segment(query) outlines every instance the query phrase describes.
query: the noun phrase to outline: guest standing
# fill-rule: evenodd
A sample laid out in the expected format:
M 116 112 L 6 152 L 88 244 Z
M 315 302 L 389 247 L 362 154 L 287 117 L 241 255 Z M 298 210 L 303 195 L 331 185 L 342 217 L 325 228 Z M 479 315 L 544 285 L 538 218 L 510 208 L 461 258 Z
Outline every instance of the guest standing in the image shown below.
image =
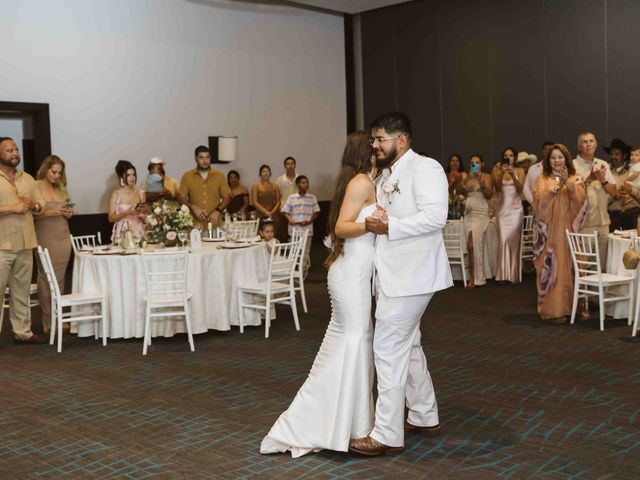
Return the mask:
M 215 228 L 222 223 L 222 213 L 227 207 L 230 201 L 228 185 L 224 175 L 221 171 L 211 168 L 211 159 L 210 150 L 204 146 L 198 146 L 195 151 L 196 168 L 183 174 L 177 198 L 179 202 L 188 206 L 192 213 L 196 224 L 204 226 L 211 222 Z
M 534 251 L 538 297 L 538 313 L 543 320 L 555 323 L 564 323 L 572 308 L 574 284 L 571 255 L 567 241 L 565 231 L 579 232 L 585 217 L 587 207 L 585 186 L 583 181 L 576 173 L 569 151 L 564 145 L 555 144 L 544 160 L 542 175 L 537 179 L 534 190 L 534 208 L 536 221 L 538 225 Z
M 520 248 L 521 234 L 524 214 L 521 197 L 525 175 L 523 170 L 513 166 L 518 153 L 514 148 L 508 147 L 502 153 L 501 162 L 494 165 L 492 172 L 496 192 L 501 193 L 496 207 L 496 218 L 499 240 L 499 244 L 497 264 L 496 281 L 516 283 L 520 282 Z
M 624 187 L 629 178 L 630 173 L 629 168 L 629 158 L 632 147 L 620 139 L 616 138 L 611 141 L 610 147 L 604 147 L 610 158 L 609 162 L 611 173 L 617 188 L 614 196 L 610 197 L 607 210 L 610 218 L 609 230 L 612 231 L 618 229 L 627 230 L 636 228 L 637 217 L 640 212 L 639 204 L 627 191 Z
M 120 180 L 121 187 L 113 192 L 111 196 L 108 218 L 111 223 L 114 223 L 112 232 L 111 241 L 117 243 L 126 224 L 133 231 L 136 236 L 142 237 L 144 233 L 144 225 L 143 220 L 146 209 L 144 193 L 136 187 L 137 179 L 137 173 L 135 167 L 129 162 L 125 160 L 120 160 L 116 165 L 115 170 Z
M 474 154 L 469 158 L 470 166 L 469 173 L 464 175 L 461 186 L 466 195 L 464 222 L 465 234 L 467 238 L 467 248 L 469 259 L 470 278 L 466 288 L 484 285 L 486 281 L 484 260 L 485 242 L 485 236 L 490 220 L 488 200 L 493 196 L 494 189 L 491 175 L 483 172 L 484 162 L 481 154 Z
M 173 178 L 167 175 L 165 170 L 166 162 L 159 157 L 153 157 L 147 167 L 149 174 L 146 179 L 142 181 L 140 188 L 145 194 L 146 202 L 151 203 L 162 199 L 171 200 L 175 200 L 179 189 L 179 183 Z
M 310 252 L 313 234 L 313 222 L 317 219 L 320 209 L 316 197 L 312 194 L 308 194 L 309 186 L 309 182 L 307 176 L 301 175 L 296 178 L 296 183 L 298 186 L 298 193 L 291 194 L 281 210 L 288 220 L 288 232 L 290 236 L 295 231 L 307 231 L 308 235 L 303 258 L 303 271 L 305 275 L 310 265 Z
M 265 216 L 273 219 L 276 224 L 276 232 L 278 219 L 276 215 L 280 210 L 280 194 L 278 186 L 274 183 L 270 181 L 271 175 L 271 168 L 267 165 L 262 165 L 259 170 L 260 180 L 253 185 L 252 190 L 252 201 L 253 205 L 257 211 L 260 218 Z
M 280 199 L 281 205 L 285 204 L 289 196 L 299 191 L 295 182 L 297 175 L 296 171 L 297 163 L 296 159 L 288 155 L 283 162 L 285 170 L 285 173 L 276 179 L 280 194 Z M 288 239 L 288 221 L 282 212 L 279 212 L 278 229 L 275 236 L 282 242 L 286 242 Z
M 30 287 L 33 263 L 33 250 L 37 244 L 32 213 L 39 214 L 43 209 L 35 199 L 35 180 L 27 173 L 16 168 L 20 161 L 19 149 L 13 139 L 6 137 L 0 137 L 0 295 L 3 299 L 7 284 L 10 290 L 10 317 L 15 343 L 22 344 L 39 344 L 46 343 L 46 339 L 32 332 L 29 311 L 29 303 Z
M 449 188 L 449 196 L 459 193 L 458 190 L 463 178 L 464 172 L 464 167 L 461 156 L 455 153 L 450 155 L 447 166 L 445 170 L 447 177 Z
M 37 175 L 35 198 L 43 207 L 42 213 L 35 217 L 35 228 L 38 244 L 43 248 L 48 249 L 54 271 L 60 292 L 64 293 L 65 276 L 72 249 L 68 221 L 74 213 L 68 193 L 65 166 L 64 161 L 55 155 L 50 155 L 44 159 Z M 38 294 L 42 315 L 42 326 L 45 333 L 49 332 L 51 321 L 51 292 L 44 268 L 38 258 L 37 264 L 38 268 L 37 282 L 38 288 Z
M 230 170 L 227 175 L 227 180 L 230 191 L 230 201 L 227 207 L 227 212 L 231 214 L 238 213 L 245 214 L 249 205 L 249 194 L 247 188 L 240 184 L 240 174 L 235 170 Z

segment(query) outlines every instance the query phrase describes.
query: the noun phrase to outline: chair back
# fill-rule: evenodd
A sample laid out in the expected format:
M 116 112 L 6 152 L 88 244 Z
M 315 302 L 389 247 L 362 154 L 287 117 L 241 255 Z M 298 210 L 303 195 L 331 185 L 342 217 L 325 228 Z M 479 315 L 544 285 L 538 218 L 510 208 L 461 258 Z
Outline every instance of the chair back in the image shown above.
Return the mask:
M 293 285 L 293 280 L 296 267 L 302 244 L 303 238 L 297 240 L 285 243 L 273 243 L 271 246 L 270 260 L 268 274 L 269 275 L 268 282 L 269 286 L 274 281 L 287 279 L 290 284 Z
M 598 234 L 597 230 L 590 234 L 574 233 L 566 229 L 566 234 L 572 256 L 572 260 L 575 274 L 577 278 L 596 273 L 601 277 L 602 270 L 600 262 L 598 239 Z
M 448 220 L 444 229 L 443 230 L 443 238 L 447 254 L 450 259 L 459 260 L 464 258 L 463 247 L 464 228 L 463 219 L 458 219 L 454 220 Z M 454 262 L 455 265 L 460 262 Z
M 95 247 L 101 244 L 101 235 L 98 231 L 96 235 L 88 235 L 76 236 L 70 235 L 73 250 L 76 255 L 81 251 L 83 247 Z
M 309 231 L 307 230 L 294 229 L 291 236 L 291 239 L 293 242 L 298 241 L 300 242 L 300 247 L 298 257 L 296 261 L 296 267 L 295 267 L 297 271 L 302 271 L 302 266 L 306 244 L 308 240 Z
M 146 252 L 142 249 L 141 254 L 147 294 L 149 297 L 159 295 L 180 295 L 186 300 L 187 277 L 188 271 L 188 250 L 180 251 L 162 251 Z
M 258 220 L 250 220 L 246 221 L 238 221 L 230 222 L 225 225 L 225 229 L 231 237 L 239 240 L 243 240 L 249 238 L 255 237 L 258 232 Z
M 47 248 L 43 249 L 40 245 L 37 248 L 39 258 L 45 273 L 46 278 L 49 286 L 52 297 L 57 301 L 60 299 L 61 295 L 58 284 L 57 278 L 56 278 L 51 259 Z
M 533 215 L 526 215 L 524 219 L 521 236 L 521 255 L 522 259 L 533 259 L 533 247 L 534 243 L 533 236 Z

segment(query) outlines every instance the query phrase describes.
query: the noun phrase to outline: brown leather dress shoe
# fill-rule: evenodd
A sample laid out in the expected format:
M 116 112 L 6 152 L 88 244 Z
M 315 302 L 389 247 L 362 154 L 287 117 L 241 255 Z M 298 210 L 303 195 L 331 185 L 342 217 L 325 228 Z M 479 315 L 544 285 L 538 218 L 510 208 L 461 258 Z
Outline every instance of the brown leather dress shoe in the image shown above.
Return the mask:
M 405 421 L 404 428 L 405 434 L 410 434 L 419 432 L 425 434 L 429 436 L 438 436 L 440 433 L 440 425 L 428 426 L 418 426 L 411 424 L 407 421 Z
M 393 447 L 385 445 L 368 436 L 363 438 L 350 440 L 349 449 L 350 452 L 365 456 L 374 456 L 395 454 L 404 450 L 404 447 Z
M 20 345 L 23 344 L 44 344 L 48 343 L 47 339 L 36 334 L 32 334 L 32 336 L 27 339 L 22 339 L 14 338 L 14 344 Z

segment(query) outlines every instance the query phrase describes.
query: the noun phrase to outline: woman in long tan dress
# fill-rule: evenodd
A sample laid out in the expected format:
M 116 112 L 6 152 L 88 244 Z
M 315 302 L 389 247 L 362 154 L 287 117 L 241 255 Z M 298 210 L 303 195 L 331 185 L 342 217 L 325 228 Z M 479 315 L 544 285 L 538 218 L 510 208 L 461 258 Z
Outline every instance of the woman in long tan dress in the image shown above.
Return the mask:
M 271 175 L 271 168 L 267 165 L 262 165 L 259 170 L 260 176 L 260 180 L 253 185 L 251 194 L 252 202 L 258 214 L 258 218 L 267 217 L 271 217 L 276 223 L 279 216 L 277 214 L 280 210 L 280 193 L 277 184 L 270 181 Z M 275 225 L 276 230 L 277 232 L 277 225 Z
M 35 227 L 38 243 L 43 249 L 48 248 L 60 292 L 64 293 L 65 274 L 72 250 L 68 220 L 74 213 L 66 187 L 66 174 L 64 161 L 54 154 L 45 158 L 37 174 L 36 189 L 35 195 L 38 202 L 44 207 L 41 215 L 35 217 Z M 42 313 L 42 327 L 45 332 L 50 331 L 51 315 L 51 294 L 48 282 L 42 266 L 38 258 L 38 272 L 37 277 L 38 295 Z
M 515 166 L 515 160 L 518 152 L 514 148 L 508 147 L 503 150 L 501 162 L 494 165 L 492 172 L 494 183 L 495 191 L 500 194 L 495 210 L 499 241 L 496 275 L 496 281 L 516 283 L 520 282 L 520 242 L 524 213 L 521 196 L 523 188 L 525 176 L 524 170 Z
M 534 246 L 534 264 L 536 268 L 536 279 L 538 294 L 538 313 L 543 320 L 555 323 L 564 323 L 571 312 L 574 283 L 571 261 L 571 254 L 566 237 L 565 230 L 580 232 L 586 213 L 586 190 L 583 180 L 576 173 L 569 151 L 564 145 L 555 143 L 543 161 L 543 172 L 538 178 L 535 184 L 533 205 L 536 224 Z

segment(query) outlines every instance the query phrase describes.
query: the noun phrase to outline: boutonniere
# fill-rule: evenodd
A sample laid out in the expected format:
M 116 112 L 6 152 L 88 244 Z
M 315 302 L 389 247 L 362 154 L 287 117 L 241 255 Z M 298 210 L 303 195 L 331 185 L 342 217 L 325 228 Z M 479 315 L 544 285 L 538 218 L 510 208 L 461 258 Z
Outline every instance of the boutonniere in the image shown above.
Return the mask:
M 392 184 L 389 180 L 386 180 L 383 185 L 382 188 L 383 192 L 389 195 L 390 194 L 396 193 L 400 194 L 399 181 L 400 180 L 396 180 L 396 182 Z

